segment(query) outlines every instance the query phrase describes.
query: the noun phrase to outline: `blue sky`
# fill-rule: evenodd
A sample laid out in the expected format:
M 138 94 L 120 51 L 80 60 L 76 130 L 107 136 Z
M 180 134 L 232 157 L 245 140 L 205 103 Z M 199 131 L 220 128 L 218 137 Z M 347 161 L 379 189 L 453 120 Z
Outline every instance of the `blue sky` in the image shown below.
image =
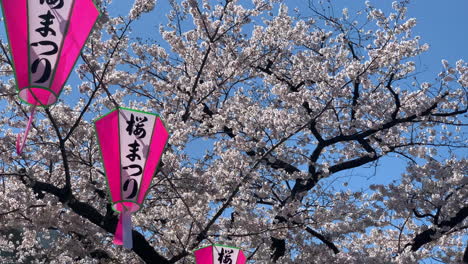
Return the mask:
M 428 0 L 420 0 L 410 5 L 409 11 L 409 15 L 417 18 L 418 23 L 415 32 L 422 37 L 422 40 L 430 44 L 430 49 L 428 53 L 421 58 L 423 64 L 429 67 L 429 71 L 436 71 L 441 69 L 440 62 L 442 58 L 448 59 L 449 63 L 453 63 L 460 59 L 468 60 L 468 17 L 466 13 L 468 10 L 468 1 L 464 0 L 452 0 L 448 1 Z

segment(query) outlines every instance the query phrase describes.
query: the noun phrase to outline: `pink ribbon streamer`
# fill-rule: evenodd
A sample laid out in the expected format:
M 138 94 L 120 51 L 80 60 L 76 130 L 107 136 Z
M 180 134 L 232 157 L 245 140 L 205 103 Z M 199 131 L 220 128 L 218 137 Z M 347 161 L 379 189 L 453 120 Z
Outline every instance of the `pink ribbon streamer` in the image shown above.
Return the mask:
M 124 210 L 120 213 L 119 218 L 119 219 L 115 233 L 113 243 L 117 245 L 122 245 L 125 247 L 123 248 L 131 249 L 133 245 L 132 232 L 131 212 L 127 210 L 125 206 L 124 205 Z
M 123 244 L 123 240 L 122 223 L 122 214 L 119 214 L 119 218 L 117 226 L 114 234 L 114 238 L 113 243 L 117 245 L 121 245 Z
M 32 122 L 33 122 L 36 109 L 36 106 L 33 106 L 30 112 L 29 120 L 26 127 L 25 132 L 23 137 L 21 139 L 21 134 L 22 133 L 18 134 L 16 142 L 16 151 L 18 155 L 21 155 L 23 149 L 26 143 L 27 137 L 29 132 L 31 128 Z

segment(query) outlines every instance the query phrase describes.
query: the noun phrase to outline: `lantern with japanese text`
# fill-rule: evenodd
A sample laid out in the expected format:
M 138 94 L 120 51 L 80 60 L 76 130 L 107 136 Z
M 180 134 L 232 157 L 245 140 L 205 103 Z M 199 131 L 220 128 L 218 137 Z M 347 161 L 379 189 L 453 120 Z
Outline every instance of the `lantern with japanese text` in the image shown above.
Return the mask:
M 114 242 L 127 248 L 132 248 L 132 237 L 131 214 L 141 209 L 144 200 L 152 179 L 155 173 L 161 156 L 169 136 L 167 131 L 158 115 L 125 108 L 118 108 L 101 117 L 95 121 L 95 128 L 105 171 L 113 209 L 120 213 L 119 220 L 115 233 Z
M 227 246 L 223 245 L 214 244 L 197 250 L 194 252 L 196 259 L 196 264 L 246 264 L 246 258 L 243 253 L 241 249 L 234 247 Z
M 6 29 L 9 41 L 13 67 L 20 100 L 32 106 L 31 114 L 22 145 L 17 142 L 17 151 L 20 153 L 29 130 L 36 106 L 47 107 L 55 103 L 72 70 L 83 47 L 100 13 L 92 0 L 1 0 Z

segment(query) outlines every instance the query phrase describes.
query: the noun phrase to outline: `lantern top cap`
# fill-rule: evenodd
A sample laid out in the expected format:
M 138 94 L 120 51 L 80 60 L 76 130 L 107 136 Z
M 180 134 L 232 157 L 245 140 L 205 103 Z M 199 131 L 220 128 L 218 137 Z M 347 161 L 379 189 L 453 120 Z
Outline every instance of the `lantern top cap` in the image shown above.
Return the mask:
M 231 248 L 235 249 L 242 250 L 241 248 L 232 246 L 225 245 L 219 244 L 212 244 L 198 248 L 194 250 L 193 251 L 193 252 L 206 248 L 216 246 L 227 248 Z
M 119 110 L 126 110 L 130 111 L 135 112 L 146 114 L 153 115 L 157 117 L 161 117 L 158 113 L 154 113 L 142 111 L 141 110 L 133 109 L 125 107 L 117 107 L 111 110 L 107 113 L 102 116 L 98 117 L 97 119 L 93 120 L 94 123 L 98 122 L 98 121 L 112 113 Z

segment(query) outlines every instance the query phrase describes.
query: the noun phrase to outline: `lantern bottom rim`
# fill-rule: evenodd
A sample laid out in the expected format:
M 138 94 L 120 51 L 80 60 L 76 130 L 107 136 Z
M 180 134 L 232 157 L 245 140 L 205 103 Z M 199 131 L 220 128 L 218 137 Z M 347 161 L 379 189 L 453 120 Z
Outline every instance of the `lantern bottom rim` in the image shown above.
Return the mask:
M 25 86 L 27 87 L 18 88 L 18 96 L 21 101 L 25 103 L 33 106 L 37 106 L 46 108 L 56 102 L 58 98 L 58 94 L 49 88 L 44 86 Z
M 128 212 L 133 213 L 134 213 L 140 210 L 142 205 L 134 201 L 128 200 L 121 200 L 112 203 L 112 209 L 115 211 L 121 213 L 125 208 Z

